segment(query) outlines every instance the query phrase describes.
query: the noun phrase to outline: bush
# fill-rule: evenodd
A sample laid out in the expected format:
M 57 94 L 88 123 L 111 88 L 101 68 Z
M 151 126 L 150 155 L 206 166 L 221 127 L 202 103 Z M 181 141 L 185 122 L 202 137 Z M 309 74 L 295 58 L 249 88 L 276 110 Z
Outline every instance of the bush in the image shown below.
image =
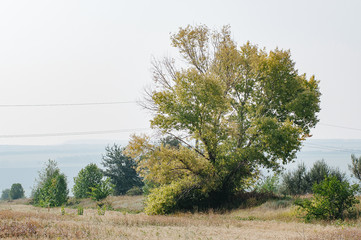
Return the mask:
M 313 192 L 313 186 L 315 183 L 319 183 L 323 181 L 325 177 L 334 176 L 340 181 L 342 182 L 346 180 L 345 174 L 340 172 L 340 170 L 336 168 L 332 168 L 328 166 L 324 160 L 319 161 L 315 162 L 311 169 L 308 172 L 304 163 L 299 164 L 296 170 L 287 172 L 283 175 L 282 194 L 298 195 L 305 194 Z
M 314 163 L 313 167 L 310 170 L 308 174 L 310 182 L 312 183 L 312 185 L 309 190 L 312 191 L 312 187 L 314 183 L 318 183 L 322 182 L 325 178 L 325 176 L 335 176 L 338 180 L 342 182 L 346 180 L 345 174 L 340 172 L 338 168 L 332 168 L 328 166 L 324 160 L 322 160 Z
M 157 188 L 153 188 L 147 198 L 145 202 L 146 206 L 144 210 L 146 214 L 152 215 L 167 214 L 173 212 L 177 207 L 177 197 L 181 192 L 181 188 L 180 184 L 172 183 L 174 184 L 166 185 Z
M 94 187 L 98 186 L 101 182 L 103 175 L 101 171 L 102 170 L 98 168 L 96 164 L 89 164 L 84 168 L 80 170 L 77 176 L 78 177 L 74 177 L 74 183 L 73 192 L 75 197 L 78 198 L 85 198 L 90 197 L 91 188 Z
M 95 201 L 99 201 L 103 199 L 104 199 L 111 194 L 112 194 L 114 185 L 110 183 L 110 178 L 105 179 L 107 180 L 102 181 L 95 187 L 90 187 L 91 191 L 89 193 L 91 198 Z
M 355 194 L 359 189 L 359 186 L 355 184 L 351 186 L 347 181 L 339 181 L 335 175 L 330 177 L 326 177 L 323 181 L 319 183 L 315 183 L 313 187 L 314 196 L 311 200 L 307 199 L 303 200 L 298 200 L 294 203 L 306 211 L 305 219 L 308 221 L 312 219 L 332 220 L 337 219 L 344 219 L 345 213 L 352 213 L 355 204 L 359 203 L 359 200 L 356 199 Z
M 136 186 L 132 188 L 126 192 L 126 195 L 133 196 L 141 195 L 143 194 L 143 190 L 140 188 Z
M 25 195 L 23 194 L 25 193 L 23 188 L 21 184 L 19 183 L 15 183 L 13 184 L 12 185 L 10 191 L 10 198 L 13 200 L 17 199 L 24 198 Z
M 255 190 L 256 192 L 263 193 L 267 193 L 278 194 L 280 191 L 280 182 L 279 175 L 277 174 L 273 174 L 273 175 L 265 177 L 260 183 L 256 185 Z

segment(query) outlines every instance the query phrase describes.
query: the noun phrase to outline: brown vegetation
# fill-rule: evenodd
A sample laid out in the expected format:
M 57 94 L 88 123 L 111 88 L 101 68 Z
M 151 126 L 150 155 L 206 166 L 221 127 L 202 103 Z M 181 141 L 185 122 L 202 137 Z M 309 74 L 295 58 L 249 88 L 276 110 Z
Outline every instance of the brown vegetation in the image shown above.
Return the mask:
M 84 215 L 78 217 L 76 208 L 65 208 L 65 215 L 61 215 L 61 208 L 39 208 L 14 202 L 5 202 L 0 205 L 0 238 L 15 239 L 258 239 L 308 239 L 312 240 L 321 239 L 361 239 L 361 221 L 305 224 L 297 215 L 296 209 L 289 204 L 275 201 L 266 203 L 261 206 L 237 210 L 221 214 L 211 211 L 207 213 L 181 213 L 165 216 L 148 216 L 143 213 L 131 214 L 124 211 L 106 211 L 105 215 L 98 215 L 97 209 L 84 208 Z M 114 204 L 120 209 L 132 208 L 133 212 L 138 208 L 141 197 L 128 197 L 111 197 L 107 199 L 108 203 Z M 84 199 L 82 203 L 91 203 Z

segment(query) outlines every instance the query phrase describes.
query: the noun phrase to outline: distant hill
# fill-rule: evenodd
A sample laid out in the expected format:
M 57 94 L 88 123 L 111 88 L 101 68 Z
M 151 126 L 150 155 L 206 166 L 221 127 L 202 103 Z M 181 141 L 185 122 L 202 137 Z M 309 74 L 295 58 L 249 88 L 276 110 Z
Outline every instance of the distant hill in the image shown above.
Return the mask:
M 44 167 L 44 163 L 49 159 L 56 160 L 61 170 L 67 177 L 70 190 L 73 185 L 73 179 L 83 167 L 90 163 L 94 163 L 100 166 L 102 154 L 104 154 L 107 143 L 73 143 L 69 144 L 50 146 L 29 146 L 7 145 L 0 145 L 0 191 L 6 188 L 10 188 L 12 183 L 21 183 L 28 197 L 31 192 L 31 187 L 34 185 L 35 179 L 38 175 L 38 171 Z M 287 165 L 285 169 L 291 169 L 297 166 L 298 163 L 303 162 L 308 166 L 312 166 L 315 161 L 323 159 L 331 166 L 336 167 L 345 172 L 349 175 L 348 166 L 351 162 L 351 153 L 361 156 L 361 140 L 338 140 L 336 139 L 328 140 L 309 139 L 305 143 L 295 162 Z M 126 146 L 127 142 L 119 142 L 122 146 Z

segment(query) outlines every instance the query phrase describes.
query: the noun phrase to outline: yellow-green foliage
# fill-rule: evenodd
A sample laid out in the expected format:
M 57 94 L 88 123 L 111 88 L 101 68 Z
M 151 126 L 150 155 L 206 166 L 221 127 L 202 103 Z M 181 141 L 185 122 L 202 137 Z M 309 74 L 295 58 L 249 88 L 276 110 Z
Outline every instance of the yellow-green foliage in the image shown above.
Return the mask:
M 125 153 L 137 160 L 137 169 L 145 180 L 157 183 L 158 184 L 169 184 L 175 181 L 187 179 L 192 179 L 192 177 L 206 175 L 213 171 L 212 166 L 206 159 L 202 158 L 195 152 L 190 149 L 183 146 L 177 148 L 166 145 L 167 146 L 161 145 L 159 146 L 151 144 L 148 138 L 143 136 L 137 136 L 133 135 L 125 151 Z
M 276 49 L 269 52 L 249 43 L 239 47 L 233 39 L 229 26 L 225 26 L 219 31 L 213 31 L 205 25 L 184 27 L 171 36 L 172 46 L 177 48 L 187 67 L 178 69 L 174 59 L 166 58 L 160 61 L 154 60 L 153 65 L 154 89 L 148 92 L 146 107 L 153 111 L 154 116 L 150 125 L 165 135 L 173 135 L 178 139 L 187 136 L 178 147 L 153 142 L 146 136 L 133 136 L 125 153 L 138 161 L 138 171 L 147 181 L 156 183 L 161 187 L 151 195 L 148 204 L 164 206 L 166 209 L 153 212 L 168 212 L 176 202 L 186 201 L 190 204 L 179 204 L 190 207 L 199 203 L 205 206 L 214 206 L 227 200 L 235 191 L 245 189 L 257 174 L 260 167 L 277 170 L 282 162 L 286 164 L 294 159 L 304 140 L 318 121 L 317 114 L 320 110 L 320 94 L 317 80 L 312 76 L 308 80 L 304 74 L 299 75 L 289 50 Z M 179 190 L 182 197 L 176 197 Z
M 179 183 L 172 183 L 174 184 L 165 185 L 158 188 L 156 188 L 152 189 L 145 202 L 146 206 L 144 210 L 147 214 L 151 215 L 166 214 L 172 212 L 176 208 L 176 204 L 177 204 L 176 198 L 181 192 L 181 187 Z

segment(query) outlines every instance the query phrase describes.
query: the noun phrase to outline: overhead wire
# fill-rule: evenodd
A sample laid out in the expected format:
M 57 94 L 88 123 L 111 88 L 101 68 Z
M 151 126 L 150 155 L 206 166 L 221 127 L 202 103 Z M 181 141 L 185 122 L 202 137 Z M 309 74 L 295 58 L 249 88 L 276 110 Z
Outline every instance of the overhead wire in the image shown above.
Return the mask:
M 0 135 L 0 138 L 17 138 L 40 137 L 63 136 L 87 135 L 108 134 L 126 132 L 139 131 L 143 130 L 147 130 L 150 128 L 139 128 L 135 129 L 126 129 L 108 130 L 98 131 L 76 132 L 70 132 L 52 133 L 30 134 L 20 134 L 4 135 Z M 35 107 L 57 107 L 80 106 L 85 106 L 108 105 L 112 105 L 129 104 L 140 103 L 137 101 L 111 101 L 109 102 L 91 102 L 69 103 L 63 103 L 41 104 L 0 104 L 0 108 L 12 108 Z M 361 150 L 347 149 L 332 146 L 318 145 L 317 144 L 305 143 L 305 146 L 321 149 L 348 152 L 361 152 Z M 359 128 L 348 127 L 344 126 L 320 122 L 319 125 L 330 127 L 340 128 L 345 129 L 357 131 L 361 131 L 361 129 Z
M 341 128 L 350 130 L 361 131 L 361 129 L 357 128 L 343 126 L 331 124 L 325 123 L 320 122 L 322 123 L 319 123 L 319 125 L 328 126 L 330 127 Z
M 342 152 L 348 153 L 352 154 L 357 153 L 361 154 L 361 149 L 351 149 L 339 147 L 330 146 L 322 145 L 311 143 L 304 143 L 304 144 L 306 147 L 319 149 L 326 150 Z
M 304 143 L 304 145 L 311 148 L 315 148 L 319 149 L 335 151 L 342 152 L 344 152 L 352 154 L 357 153 L 361 154 L 361 149 L 350 149 L 339 147 L 322 145 L 311 143 Z M 324 126 L 338 128 L 356 131 L 361 131 L 361 129 L 352 127 L 349 127 L 332 124 L 321 122 L 320 121 L 319 125 Z
M 73 103 L 63 103 L 43 104 L 0 104 L 0 108 L 8 108 L 27 107 L 57 107 L 76 106 L 83 106 L 102 105 L 113 105 L 124 104 L 128 104 L 139 103 L 136 101 L 115 101 L 111 102 L 93 102 Z
M 71 103 L 61 103 L 41 104 L 0 104 L 0 108 L 8 108 L 27 107 L 59 107 L 74 106 L 78 106 L 107 105 L 131 104 L 139 103 L 142 101 L 112 101 L 108 102 L 91 102 Z M 330 127 L 341 128 L 350 130 L 361 131 L 361 128 L 348 127 L 344 126 L 320 122 L 319 125 L 327 126 Z
M 134 132 L 150 130 L 150 128 L 135 128 L 133 129 L 127 129 L 107 130 L 95 131 L 75 132 L 66 132 L 50 133 L 30 134 L 24 134 L 4 135 L 0 135 L 0 138 L 26 138 L 41 137 L 45 137 L 64 136 L 70 136 L 89 135 L 93 135 L 110 134 L 119 133 L 130 132 Z

